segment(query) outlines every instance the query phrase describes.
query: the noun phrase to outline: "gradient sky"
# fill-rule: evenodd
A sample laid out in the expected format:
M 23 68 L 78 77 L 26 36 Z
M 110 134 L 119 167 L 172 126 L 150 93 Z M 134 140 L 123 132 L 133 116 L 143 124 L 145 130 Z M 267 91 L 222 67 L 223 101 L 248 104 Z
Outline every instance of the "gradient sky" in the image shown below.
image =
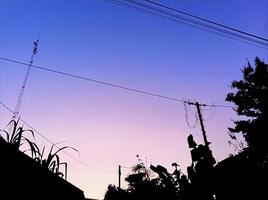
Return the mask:
M 40 37 L 40 47 L 34 64 L 100 80 L 173 97 L 197 100 L 205 103 L 228 104 L 225 100 L 226 94 L 231 91 L 230 86 L 232 80 L 241 78 L 241 70 L 248 60 L 252 62 L 256 55 L 268 63 L 268 50 L 230 39 L 182 24 L 175 23 L 143 13 L 115 5 L 103 0 L 58 0 L 54 1 L 40 0 L 0 0 L 0 56 L 28 62 L 32 51 L 32 41 Z M 24 94 L 21 112 L 21 117 L 45 136 L 55 142 L 65 141 L 61 145 L 70 145 L 80 150 L 80 156 L 73 152 L 68 152 L 89 165 L 85 166 L 63 154 L 62 159 L 68 162 L 69 181 L 82 189 L 87 197 L 102 198 L 108 184 L 117 184 L 117 169 L 119 164 L 130 167 L 137 163 L 136 154 L 149 164 L 160 164 L 172 170 L 171 163 L 176 162 L 181 165 L 183 170 L 191 161 L 186 139 L 191 132 L 198 142 L 202 142 L 200 127 L 192 129 L 187 126 L 185 118 L 185 111 L 182 104 L 153 97 L 133 93 L 89 82 L 62 76 L 33 68 Z M 216 1 L 212 0 L 198 1 L 194 0 L 164 0 L 156 2 L 161 2 L 181 10 L 268 38 L 268 1 L 264 0 L 253 1 L 243 0 Z M 232 119 L 236 119 L 235 114 L 231 109 L 217 108 L 215 113 L 213 109 L 203 111 L 207 133 L 215 157 L 219 161 L 234 151 L 228 144 L 227 127 L 232 126 Z M 0 61 L 0 100 L 6 103 L 10 108 L 14 108 L 26 68 L 16 64 Z M 0 107 L 0 124 L 3 128 L 10 119 L 10 113 Z M 189 112 L 189 122 L 194 125 L 194 107 Z M 38 136 L 36 141 L 40 145 L 50 145 Z M 127 175 L 130 169 L 123 169 L 123 176 Z

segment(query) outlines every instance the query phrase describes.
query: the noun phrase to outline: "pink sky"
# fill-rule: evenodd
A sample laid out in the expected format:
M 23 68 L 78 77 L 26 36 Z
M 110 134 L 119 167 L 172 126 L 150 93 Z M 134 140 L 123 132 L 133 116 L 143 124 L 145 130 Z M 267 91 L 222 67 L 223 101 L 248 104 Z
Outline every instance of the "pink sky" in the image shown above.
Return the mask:
M 28 62 L 32 48 L 32 42 L 40 35 L 40 49 L 34 64 L 95 79 L 177 98 L 184 98 L 205 103 L 227 104 L 225 100 L 226 94 L 231 91 L 230 86 L 232 80 L 241 78 L 241 70 L 248 60 L 252 62 L 256 55 L 267 62 L 267 49 L 262 48 L 226 38 L 187 26 L 172 23 L 168 21 L 111 4 L 105 1 L 41 1 L 26 1 L 1 0 L 0 5 L 0 56 L 22 61 Z M 198 142 L 203 142 L 199 123 L 193 130 L 186 125 L 184 105 L 180 103 L 134 93 L 93 83 L 33 69 L 30 76 L 23 99 L 21 117 L 45 136 L 54 142 L 66 141 L 61 145 L 69 145 L 80 150 L 80 158 L 76 152 L 68 152 L 89 166 L 84 165 L 63 154 L 61 159 L 68 162 L 68 180 L 83 190 L 88 198 L 102 198 L 109 183 L 117 185 L 118 179 L 117 170 L 119 165 L 130 167 L 137 163 L 136 154 L 149 164 L 160 164 L 172 170 L 171 164 L 176 161 L 183 169 L 190 164 L 190 156 L 186 138 L 191 132 Z M 185 11 L 260 35 L 267 38 L 268 17 L 267 13 L 268 1 L 253 2 L 240 0 L 227 2 L 213 1 L 161 1 Z M 207 133 L 215 157 L 218 161 L 233 153 L 233 148 L 229 146 L 227 130 L 232 124 L 235 114 L 230 108 L 217 108 L 215 114 L 213 110 L 203 111 Z M 13 109 L 15 105 L 26 68 L 16 64 L 0 61 L 0 99 Z M 4 127 L 10 119 L 10 114 L 0 106 L 0 128 Z M 194 107 L 189 113 L 189 123 L 194 124 Z M 37 135 L 36 141 L 40 145 L 50 145 Z M 123 179 L 128 173 L 130 169 L 123 169 Z

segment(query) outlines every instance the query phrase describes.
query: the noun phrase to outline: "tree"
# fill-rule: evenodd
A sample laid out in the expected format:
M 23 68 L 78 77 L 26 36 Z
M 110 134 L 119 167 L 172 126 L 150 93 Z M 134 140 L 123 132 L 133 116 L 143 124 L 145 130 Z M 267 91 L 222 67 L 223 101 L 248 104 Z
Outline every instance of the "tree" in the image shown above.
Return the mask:
M 126 200 L 130 199 L 129 197 L 129 193 L 126 191 L 116 187 L 117 186 L 113 185 L 110 184 L 107 189 L 106 193 L 105 194 L 104 200 Z
M 229 128 L 230 133 L 234 136 L 235 133 L 242 133 L 244 137 L 250 151 L 254 152 L 254 155 L 263 157 L 268 155 L 268 65 L 261 60 L 257 57 L 255 59 L 255 68 L 248 62 L 247 66 L 242 70 L 243 78 L 242 80 L 232 82 L 232 89 L 236 90 L 234 93 L 232 92 L 227 95 L 226 100 L 233 103 L 237 106 L 236 111 L 238 115 L 243 117 L 243 119 L 235 121 L 235 128 Z
M 178 169 L 179 164 L 173 163 L 172 166 L 176 168 L 173 173 L 169 173 L 167 169 L 160 165 L 155 166 L 151 165 L 149 169 L 141 160 L 137 155 L 139 163 L 133 167 L 131 172 L 125 179 L 128 183 L 128 188 L 124 190 L 114 187 L 116 186 L 109 185 L 104 199 L 107 200 L 122 200 L 120 199 L 129 200 L 141 200 L 146 199 L 161 200 L 165 199 L 172 200 L 192 200 L 193 195 L 191 195 L 191 186 L 187 177 L 187 176 L 182 173 L 180 169 Z

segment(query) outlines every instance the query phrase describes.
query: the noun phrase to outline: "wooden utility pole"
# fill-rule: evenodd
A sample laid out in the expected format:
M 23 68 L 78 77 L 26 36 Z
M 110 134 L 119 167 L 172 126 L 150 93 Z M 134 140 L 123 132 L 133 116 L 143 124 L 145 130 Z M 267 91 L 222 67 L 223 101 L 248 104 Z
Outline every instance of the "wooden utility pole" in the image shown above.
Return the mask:
M 208 143 L 207 138 L 203 122 L 203 120 L 200 108 L 200 104 L 197 102 L 196 101 L 195 105 L 197 109 L 199 119 L 201 127 L 202 132 L 205 145 L 209 150 L 209 141 Z
M 118 174 L 119 175 L 118 178 L 119 178 L 118 181 L 118 188 L 121 189 L 121 165 L 119 165 Z

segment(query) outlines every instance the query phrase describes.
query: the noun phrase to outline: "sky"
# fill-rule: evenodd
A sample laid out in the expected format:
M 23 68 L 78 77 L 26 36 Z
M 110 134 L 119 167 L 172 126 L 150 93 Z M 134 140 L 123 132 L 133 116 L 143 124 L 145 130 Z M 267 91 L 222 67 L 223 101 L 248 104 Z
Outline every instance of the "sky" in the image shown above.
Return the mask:
M 36 65 L 115 84 L 159 94 L 181 99 L 189 99 L 209 104 L 232 105 L 225 101 L 226 94 L 231 91 L 231 81 L 241 79 L 241 70 L 247 63 L 248 59 L 251 63 L 257 55 L 268 63 L 268 50 L 183 24 L 177 23 L 114 4 L 105 0 L 48 1 L 42 0 L 0 0 L 0 56 L 24 62 L 29 62 L 32 50 L 32 42 L 40 37 L 39 50 L 34 61 Z M 108 184 L 118 184 L 117 165 L 125 166 L 122 179 L 130 172 L 129 168 L 137 163 L 136 154 L 147 164 L 162 165 L 172 172 L 171 163 L 178 162 L 184 172 L 191 159 L 186 139 L 189 134 L 193 134 L 197 142 L 203 143 L 200 125 L 195 123 L 195 107 L 187 107 L 190 126 L 187 125 L 184 105 L 181 103 L 135 93 L 32 68 L 25 91 L 20 112 L 21 118 L 53 142 L 61 142 L 59 146 L 71 146 L 78 149 L 80 154 L 67 149 L 67 152 L 82 162 L 75 160 L 65 154 L 61 154 L 62 161 L 68 161 L 68 180 L 84 191 L 86 197 L 102 199 Z M 239 0 L 218 1 L 208 0 L 200 1 L 188 0 L 156 1 L 195 15 L 268 38 L 268 2 L 264 0 L 253 1 Z M 206 130 L 215 157 L 218 162 L 235 151 L 228 143 L 228 127 L 232 127 L 232 120 L 237 119 L 234 111 L 229 108 L 206 109 L 202 111 Z M 10 108 L 14 109 L 26 70 L 24 66 L 0 60 L 0 100 L 7 104 Z M 0 125 L 3 129 L 12 117 L 4 108 L 0 106 Z M 35 141 L 41 146 L 45 144 L 49 150 L 50 144 L 37 135 Z M 128 186 L 123 181 L 123 187 Z

